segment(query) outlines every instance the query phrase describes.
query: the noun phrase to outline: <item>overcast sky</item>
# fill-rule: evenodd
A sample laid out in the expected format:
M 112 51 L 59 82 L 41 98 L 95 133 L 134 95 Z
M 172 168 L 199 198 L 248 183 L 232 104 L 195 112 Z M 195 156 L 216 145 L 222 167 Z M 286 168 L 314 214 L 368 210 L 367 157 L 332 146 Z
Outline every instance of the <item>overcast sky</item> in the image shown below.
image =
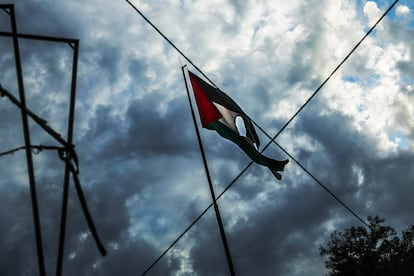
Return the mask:
M 168 44 L 123 0 L 55 1 L 19 0 L 15 5 L 18 32 L 80 39 L 74 142 L 80 161 L 80 179 L 95 223 L 108 252 L 107 257 L 101 257 L 89 232 L 72 182 L 70 186 L 67 231 L 62 275 L 140 275 L 210 203 L 211 199 L 192 121 L 180 65 L 180 55 Z M 283 147 L 360 216 L 378 215 L 399 232 L 413 223 L 414 171 L 414 3 L 406 0 L 399 3 L 315 97 L 276 140 Z M 354 1 L 348 0 L 300 1 L 170 0 L 166 1 L 133 1 L 177 46 L 270 135 L 274 135 L 307 99 L 390 5 L 392 1 Z M 330 232 L 362 224 L 291 160 L 283 173 L 283 181 L 277 181 L 267 168 L 252 165 L 219 201 L 220 208 L 237 275 L 325 275 L 324 260 L 319 254 L 319 247 L 328 241 Z M 4 275 L 36 275 L 37 261 L 28 179 L 24 150 L 0 158 L 0 269 Z M 73 50 L 66 44 L 22 40 L 20 46 L 28 107 L 64 136 L 66 132 Z M 211 209 L 147 275 L 229 275 L 213 209 Z M 34 156 L 36 178 L 47 273 L 55 274 L 64 165 L 55 151 L 43 151 Z M 237 146 L 206 129 L 200 129 L 216 193 L 220 193 L 250 161 Z M 24 145 L 20 113 L 6 98 L 0 98 L 0 152 Z M 11 38 L 0 37 L 0 84 L 17 97 L 18 91 Z M 32 144 L 58 145 L 31 121 Z M 10 31 L 9 16 L 0 11 L 0 31 Z M 288 158 L 275 145 L 264 153 L 277 159 Z M 263 146 L 269 141 L 258 131 Z

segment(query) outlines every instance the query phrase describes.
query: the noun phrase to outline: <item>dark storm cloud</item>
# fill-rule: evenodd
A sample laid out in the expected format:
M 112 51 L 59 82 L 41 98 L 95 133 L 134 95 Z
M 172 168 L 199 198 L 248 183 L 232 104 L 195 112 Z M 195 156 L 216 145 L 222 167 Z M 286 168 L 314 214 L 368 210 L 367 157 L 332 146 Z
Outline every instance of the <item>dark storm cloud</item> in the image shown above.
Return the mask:
M 71 16 L 67 13 L 63 12 L 65 8 L 52 1 L 24 1 L 26 2 L 15 3 L 15 11 L 18 31 L 25 33 L 35 30 L 43 34 L 47 29 L 47 35 L 62 37 L 72 37 L 78 33 L 71 27 L 77 21 L 75 16 Z M 72 24 L 68 24 L 67 22 L 73 22 Z M 73 19 L 69 21 L 68 19 Z
M 168 103 L 167 110 L 162 112 L 157 111 L 155 107 L 158 105 L 160 95 L 151 95 L 150 97 L 130 103 L 126 114 L 127 118 L 128 130 L 128 139 L 127 143 L 136 149 L 137 153 L 145 155 L 160 154 L 185 154 L 188 152 L 196 151 L 194 140 L 195 136 L 194 130 L 191 124 L 190 117 L 190 113 L 186 98 L 182 97 L 174 99 Z
M 108 169 L 106 173 L 101 173 L 99 177 L 94 177 L 92 183 L 84 182 L 94 188 L 86 189 L 85 193 L 88 199 L 92 214 L 101 237 L 108 251 L 108 256 L 104 258 L 101 257 L 89 233 L 80 209 L 76 198 L 73 200 L 72 211 L 72 216 L 68 218 L 68 223 L 70 230 L 68 234 L 69 238 L 67 242 L 67 252 L 65 260 L 65 273 L 69 275 L 80 273 L 84 275 L 104 275 L 123 274 L 127 275 L 131 273 L 137 274 L 143 271 L 151 262 L 156 257 L 157 251 L 151 244 L 140 238 L 140 236 L 133 238 L 128 230 L 131 224 L 129 212 L 125 205 L 125 200 L 136 195 L 139 195 L 142 187 L 136 179 L 142 178 L 144 172 L 131 172 L 127 175 L 116 168 Z M 161 262 L 156 271 L 161 274 L 170 269 L 166 260 Z M 93 166 L 88 166 L 89 171 L 99 170 L 100 166 Z M 122 188 L 115 184 L 119 181 L 123 183 Z M 81 236 L 86 234 L 86 239 Z M 85 263 L 90 264 L 85 267 Z
M 196 246 L 193 247 L 190 252 L 190 257 L 191 263 L 195 270 L 200 272 L 200 275 L 228 275 L 229 273 L 223 246 L 220 241 L 221 239 L 217 225 L 217 222 L 212 208 L 207 215 L 191 230 L 189 236 L 195 240 Z
M 34 269 L 36 269 L 36 261 L 35 245 L 33 237 L 33 227 L 30 220 L 31 218 L 31 212 L 29 203 L 29 194 L 26 192 L 13 186 L 14 183 L 6 182 L 1 187 L 3 200 L 1 200 L 0 207 L 0 227 L 3 237 L 0 242 L 0 245 L 3 249 L 1 253 L 0 264 L 2 271 L 5 275 L 27 275 Z M 24 251 L 25 257 L 21 256 Z
M 88 204 L 100 235 L 109 253 L 107 257 L 101 258 L 86 225 L 75 191 L 71 185 L 63 275 L 133 275 L 141 273 L 211 201 L 176 54 L 124 2 L 19 1 L 15 4 L 19 30 L 23 32 L 80 38 L 80 47 L 75 142 L 80 161 L 80 177 Z M 321 65 L 337 63 L 328 44 L 340 28 L 328 20 L 333 8 L 338 18 L 345 12 L 339 8 L 315 1 L 285 3 L 240 2 L 228 1 L 217 6 L 200 1 L 196 3 L 136 3 L 197 62 L 220 87 L 236 100 L 250 116 L 272 133 L 276 133 L 288 117 L 320 83 Z M 331 230 L 361 224 L 291 161 L 287 167 L 281 182 L 276 182 L 267 169 L 254 164 L 219 201 L 237 273 L 241 275 L 321 275 L 326 273 L 317 248 L 325 243 Z M 360 215 L 379 214 L 400 227 L 412 219 L 411 210 L 413 167 L 412 147 L 391 149 L 372 129 L 356 128 L 356 114 L 330 104 L 333 97 L 321 97 L 310 104 L 277 140 Z M 1 241 L 0 268 L 9 275 L 25 275 L 37 270 L 24 152 L 0 160 L 0 189 L 5 198 L 0 204 L 0 232 L 6 237 Z M 66 108 L 70 74 L 71 50 L 67 45 L 48 47 L 43 43 L 21 42 L 29 105 L 63 133 L 66 129 Z M 214 213 L 212 209 L 148 275 L 228 275 L 227 268 Z M 44 151 L 35 156 L 35 160 L 48 272 L 54 273 L 60 212 L 63 166 L 56 153 Z M 243 152 L 211 131 L 200 128 L 217 195 L 249 161 Z M 411 141 L 410 102 L 411 67 L 408 60 L 398 60 L 397 67 L 402 74 L 400 98 L 385 112 L 390 115 L 391 130 L 398 129 Z M 20 113 L 0 98 L 1 149 L 22 145 Z M 2 39 L 0 46 L 1 84 L 17 95 L 13 58 L 10 41 Z M 394 69 L 372 67 L 372 60 L 363 52 L 354 58 L 344 74 L 355 75 L 355 87 L 368 75 Z M 392 36 L 413 53 L 409 32 L 397 24 L 385 35 L 371 38 L 366 47 L 388 45 L 387 36 Z M 40 129 L 32 126 L 35 143 L 51 142 Z M 286 157 L 273 145 L 265 154 L 277 158 Z M 349 15 L 355 30 L 360 31 L 362 19 Z M 274 110 L 281 101 L 287 101 L 289 110 Z M 356 88 L 369 90 L 368 79 Z M 268 140 L 260 133 L 263 146 Z M 356 98 L 369 93 L 363 90 Z
M 115 41 L 108 39 L 103 39 L 97 41 L 101 46 L 97 52 L 94 45 L 88 45 L 86 51 L 86 55 L 91 54 L 93 57 L 93 61 L 90 61 L 96 64 L 101 72 L 106 72 L 109 83 L 114 83 L 117 79 L 119 77 L 118 72 L 120 64 L 119 65 L 119 60 L 121 56 L 121 52 L 120 47 L 116 45 Z
M 172 155 L 186 155 L 197 150 L 196 145 L 194 141 L 195 133 L 190 117 L 190 113 L 187 99 L 183 97 L 176 98 L 171 100 L 164 111 L 159 111 L 160 98 L 163 94 L 155 93 L 147 96 L 142 99 L 137 99 L 130 102 L 124 117 L 114 115 L 113 106 L 98 106 L 93 117 L 88 124 L 90 128 L 81 139 L 87 143 L 89 150 L 93 150 L 101 158 L 114 158 L 118 157 L 125 158 L 136 156 L 142 157 L 147 156 Z
M 414 175 L 411 168 L 414 164 L 413 156 L 405 152 L 401 152 L 397 155 L 391 156 L 377 160 L 372 160 L 364 169 L 366 180 L 366 184 L 362 187 L 361 192 L 366 195 L 369 206 L 367 209 L 372 213 L 378 213 L 390 223 L 397 226 L 401 230 L 407 228 L 405 221 L 412 221 L 412 199 L 413 193 L 411 187 Z
M 301 254 L 318 258 L 318 246 L 315 242 L 319 237 L 325 216 L 335 207 L 335 203 L 325 197 L 322 191 L 309 179 L 301 184 L 295 189 L 290 188 L 273 192 L 269 197 L 269 201 L 262 202 L 259 196 L 247 202 L 256 206 L 255 210 L 245 213 L 240 209 L 241 214 L 247 216 L 248 220 L 240 219 L 231 231 L 227 228 L 230 247 L 232 251 L 236 270 L 241 275 L 285 275 L 291 272 L 293 265 L 290 261 Z M 198 234 L 196 246 L 192 250 L 192 257 L 198 270 L 203 271 L 208 275 L 226 275 L 227 271 L 226 263 L 222 264 L 222 249 L 219 243 L 214 245 L 209 239 L 218 241 L 219 237 L 214 238 L 217 226 L 214 216 L 208 220 L 209 224 L 205 222 L 200 223 L 199 229 L 209 234 Z M 221 203 L 223 217 L 225 222 L 229 215 L 226 211 L 226 207 L 229 203 Z M 240 192 L 239 185 L 233 188 L 234 193 Z M 265 184 L 258 182 L 254 185 L 259 186 Z M 213 266 L 210 262 L 220 264 Z M 215 256 L 211 261 L 210 256 Z
M 311 110 L 306 110 L 298 120 L 298 123 L 295 127 L 296 130 L 301 130 L 322 146 L 322 152 L 327 154 L 332 167 L 329 169 L 336 168 L 339 170 L 334 174 L 344 174 L 339 176 L 340 179 L 346 179 L 350 174 L 351 164 L 360 162 L 364 155 L 364 151 L 368 151 L 368 155 L 372 153 L 373 150 L 369 151 L 371 145 L 369 144 L 375 141 L 365 141 L 363 136 L 350 126 L 351 122 L 350 118 L 342 114 L 326 112 L 328 110 L 324 110 L 318 106 Z M 322 109 L 325 114 L 320 114 L 318 110 Z M 323 168 L 316 167 L 317 171 Z M 318 166 L 317 162 L 314 166 Z M 314 158 L 318 160 L 320 158 Z
M 397 41 L 404 41 L 407 45 L 408 46 L 406 50 L 407 53 L 411 58 L 414 54 L 414 38 L 413 40 L 414 31 L 412 28 L 410 29 L 392 28 L 389 32 L 390 32 L 390 36 Z M 407 80 L 411 79 L 414 74 L 414 68 L 413 63 L 408 60 L 404 60 L 406 61 L 399 61 L 397 64 L 399 71 L 400 69 L 403 74 L 402 83 L 404 85 L 410 85 L 410 83 L 407 83 Z M 393 32 L 394 29 L 395 29 L 399 30 L 397 32 Z
M 14 147 L 18 147 L 23 145 L 23 136 L 19 129 L 16 129 L 15 125 L 20 126 L 21 124 L 21 114 L 19 110 L 15 106 L 10 103 L 9 99 L 5 97 L 1 97 L 0 102 L 1 114 L 0 127 L 4 133 L 2 136 L 2 139 L 4 142 L 0 148 L 0 152 L 4 151 L 9 150 Z
M 410 202 L 407 198 L 413 194 L 408 188 L 413 178 L 410 168 L 413 161 L 412 156 L 407 152 L 400 150 L 387 156 L 378 151 L 377 140 L 367 136 L 363 132 L 357 131 L 350 126 L 351 121 L 345 116 L 338 114 L 318 115 L 314 113 L 305 112 L 300 118 L 296 128 L 301 130 L 314 139 L 322 146 L 322 153 L 315 152 L 305 160 L 308 168 L 317 175 L 325 175 L 324 170 L 329 172 L 329 178 L 322 177 L 336 193 L 345 199 L 347 203 L 364 216 L 371 214 L 378 214 L 398 224 L 398 220 L 391 215 L 393 209 L 400 209 L 399 218 L 410 216 L 408 209 Z M 326 157 L 326 162 L 321 162 L 319 161 Z

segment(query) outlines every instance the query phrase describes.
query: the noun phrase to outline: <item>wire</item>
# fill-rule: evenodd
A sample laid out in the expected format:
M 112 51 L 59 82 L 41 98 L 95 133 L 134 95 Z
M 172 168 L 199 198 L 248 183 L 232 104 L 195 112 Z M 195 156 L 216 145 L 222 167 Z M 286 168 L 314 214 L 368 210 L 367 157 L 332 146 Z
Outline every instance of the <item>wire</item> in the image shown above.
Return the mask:
M 124 0 L 145 20 L 145 21 L 167 41 L 179 54 L 183 57 L 195 68 L 210 82 L 213 83 L 208 77 L 207 75 L 203 73 L 201 69 L 196 66 L 177 46 L 167 37 L 144 15 L 141 11 L 128 0 Z
M 398 1 L 399 0 L 395 0 L 394 2 L 384 13 L 377 21 L 369 30 L 364 36 L 353 48 L 346 56 L 330 74 L 321 84 L 315 91 L 307 100 L 285 124 L 278 132 L 274 137 L 272 140 L 276 139 L 293 120 L 307 105 L 321 89 L 329 80 L 336 72 L 345 62 L 360 45 L 365 39 L 376 27 L 395 5 Z
M 351 209 L 315 177 L 301 164 L 279 145 L 274 141 L 286 128 L 295 118 L 309 103 L 336 72 L 346 61 L 360 45 L 371 33 L 382 20 L 396 4 L 399 0 L 395 0 L 390 6 L 364 36 L 352 49 L 338 65 L 298 110 L 290 118 L 285 124 L 260 152 L 263 152 L 271 143 L 275 143 L 291 158 L 324 189 L 365 225 L 369 227 L 369 225 L 363 220 Z M 138 12 L 145 21 L 149 24 L 176 50 L 199 72 L 212 84 L 215 86 L 214 84 L 191 60 L 173 43 L 146 17 L 128 0 L 124 0 L 127 2 Z M 191 228 L 207 211 L 213 204 L 212 202 L 186 229 L 150 266 L 142 275 L 148 272 Z M 236 182 L 253 163 L 251 160 L 248 165 L 238 174 L 216 199 L 217 200 Z M 261 127 L 260 129 L 270 138 L 270 137 Z
M 30 145 L 29 148 L 39 150 L 39 151 L 46 150 L 54 150 L 65 149 L 62 147 L 54 146 L 36 145 Z M 26 149 L 26 146 L 22 146 L 6 151 L 0 153 L 0 157 L 8 155 L 13 154 L 18 151 Z
M 0 157 L 11 154 L 13 154 L 18 151 L 21 150 L 26 149 L 26 147 L 24 146 L 20 146 L 22 147 L 19 147 L 6 151 L 0 153 Z
M 277 146 L 290 158 L 306 173 L 318 184 L 326 191 L 338 202 L 344 207 L 355 217 L 366 226 L 369 228 L 371 228 L 369 224 L 358 215 L 348 206 L 337 196 L 329 189 L 308 170 L 295 158 L 288 152 L 278 143 L 271 137 L 258 125 L 254 122 L 253 122 L 271 141 L 272 142 Z

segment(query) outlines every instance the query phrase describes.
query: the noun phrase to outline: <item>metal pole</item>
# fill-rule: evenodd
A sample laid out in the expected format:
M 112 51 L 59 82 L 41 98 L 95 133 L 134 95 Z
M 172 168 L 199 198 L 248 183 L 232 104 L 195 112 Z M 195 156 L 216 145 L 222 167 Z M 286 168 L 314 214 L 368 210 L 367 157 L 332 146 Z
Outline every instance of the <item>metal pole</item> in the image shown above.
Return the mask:
M 21 113 L 23 130 L 24 136 L 25 148 L 28 172 L 29 182 L 31 195 L 32 207 L 36 240 L 37 251 L 39 271 L 39 275 L 45 275 L 45 269 L 43 249 L 42 242 L 40 222 L 36 189 L 35 176 L 34 171 L 32 154 L 30 146 L 31 145 L 28 118 L 26 111 L 26 105 L 24 87 L 20 55 L 19 51 L 19 47 L 17 35 L 17 30 L 16 21 L 13 4 L 10 8 L 10 12 L 11 24 L 13 36 L 13 44 L 15 57 L 17 78 L 18 82 L 20 102 L 22 106 Z
M 184 66 L 182 66 L 182 71 L 186 88 L 188 98 L 192 116 L 193 121 L 200 149 L 207 178 L 211 195 L 216 216 L 224 248 L 229 269 L 231 275 L 236 275 L 235 272 L 229 247 L 227 241 L 221 216 L 217 202 L 208 166 L 201 138 L 196 120 L 195 113 L 192 104 L 189 91 L 187 82 L 185 76 Z
M 57 260 L 56 275 L 61 275 L 62 271 L 64 247 L 66 227 L 67 216 L 68 194 L 69 185 L 71 169 L 70 171 L 70 156 L 72 153 L 70 150 L 65 158 L 65 164 L 64 181 L 62 198 L 61 217 L 59 237 L 58 258 Z M 68 125 L 67 142 L 67 146 L 72 147 L 73 135 L 73 130 L 75 109 L 76 87 L 77 70 L 78 54 L 78 47 L 79 43 L 77 40 L 72 47 L 74 52 L 73 55 L 72 74 L 71 91 L 69 111 Z

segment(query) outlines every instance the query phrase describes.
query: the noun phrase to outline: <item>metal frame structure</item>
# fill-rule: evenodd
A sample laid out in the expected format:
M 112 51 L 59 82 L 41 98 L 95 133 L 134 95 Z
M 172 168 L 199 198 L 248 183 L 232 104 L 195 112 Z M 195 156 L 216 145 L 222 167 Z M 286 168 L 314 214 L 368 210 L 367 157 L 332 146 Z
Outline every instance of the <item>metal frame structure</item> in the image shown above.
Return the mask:
M 78 163 L 76 154 L 73 143 L 73 137 L 75 110 L 77 71 L 79 48 L 79 40 L 60 37 L 56 37 L 18 33 L 14 8 L 14 4 L 0 4 L 0 8 L 8 14 L 10 18 L 12 32 L 0 32 L 0 36 L 9 37 L 13 39 L 13 44 L 19 93 L 19 100 L 13 97 L 8 91 L 1 87 L 1 96 L 6 95 L 21 111 L 22 124 L 24 136 L 26 159 L 29 181 L 36 241 L 39 275 L 46 275 L 40 221 L 36 188 L 35 174 L 31 149 L 30 133 L 28 121 L 29 116 L 38 124 L 62 146 L 59 150 L 59 156 L 65 163 L 60 224 L 59 241 L 56 270 L 56 275 L 61 275 L 62 271 L 67 215 L 68 196 L 70 177 L 72 173 L 75 186 L 86 220 L 99 249 L 102 255 L 106 255 L 106 251 L 99 239 L 98 235 L 87 207 L 85 198 L 77 176 L 78 172 Z M 69 109 L 67 135 L 65 139 L 48 125 L 46 121 L 38 117 L 27 108 L 19 46 L 19 39 L 23 39 L 36 40 L 59 43 L 67 43 L 73 50 Z

